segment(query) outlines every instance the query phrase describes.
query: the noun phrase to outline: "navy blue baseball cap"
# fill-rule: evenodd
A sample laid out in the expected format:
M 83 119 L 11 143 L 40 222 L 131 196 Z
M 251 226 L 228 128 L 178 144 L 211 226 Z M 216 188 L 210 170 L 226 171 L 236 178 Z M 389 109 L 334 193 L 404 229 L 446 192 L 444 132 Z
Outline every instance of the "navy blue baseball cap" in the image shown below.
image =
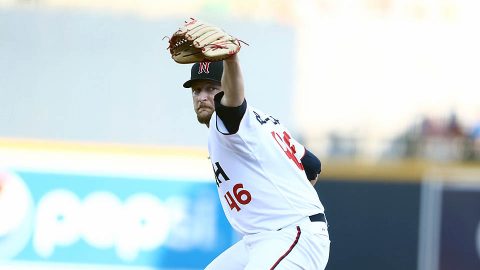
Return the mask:
M 191 78 L 182 85 L 186 88 L 191 88 L 193 82 L 200 80 L 208 80 L 216 82 L 221 83 L 221 80 L 223 72 L 223 61 L 218 61 L 216 62 L 198 62 L 193 65 L 191 69 Z

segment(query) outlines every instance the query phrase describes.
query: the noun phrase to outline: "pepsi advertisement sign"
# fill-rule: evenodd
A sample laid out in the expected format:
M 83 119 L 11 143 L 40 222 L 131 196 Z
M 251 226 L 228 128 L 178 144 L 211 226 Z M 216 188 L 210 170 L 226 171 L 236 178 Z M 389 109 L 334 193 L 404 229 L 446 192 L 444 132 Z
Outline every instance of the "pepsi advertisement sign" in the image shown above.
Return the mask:
M 74 269 L 88 266 L 87 269 L 173 269 L 203 269 L 214 258 L 238 239 L 223 214 L 214 182 L 174 178 L 139 177 L 105 174 L 84 174 L 76 172 L 55 172 L 19 169 L 0 169 L 0 269 L 36 269 L 36 266 L 51 269 L 56 266 L 63 266 L 57 269 Z

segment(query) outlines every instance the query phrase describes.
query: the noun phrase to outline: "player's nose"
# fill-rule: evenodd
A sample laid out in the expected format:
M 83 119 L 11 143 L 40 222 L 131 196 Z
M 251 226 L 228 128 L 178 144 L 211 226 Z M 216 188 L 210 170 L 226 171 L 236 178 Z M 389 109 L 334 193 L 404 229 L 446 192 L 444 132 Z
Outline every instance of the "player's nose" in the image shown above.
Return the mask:
M 198 99 L 201 101 L 206 101 L 208 98 L 208 91 L 204 90 L 203 90 L 199 92 Z

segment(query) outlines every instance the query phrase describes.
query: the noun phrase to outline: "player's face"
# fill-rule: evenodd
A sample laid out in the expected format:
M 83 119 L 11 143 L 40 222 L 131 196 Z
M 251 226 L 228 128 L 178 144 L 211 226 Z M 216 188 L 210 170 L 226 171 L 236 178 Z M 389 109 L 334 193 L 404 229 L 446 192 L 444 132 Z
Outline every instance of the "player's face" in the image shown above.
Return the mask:
M 208 124 L 213 113 L 215 108 L 214 105 L 214 96 L 222 90 L 220 84 L 215 82 L 206 80 L 202 80 L 193 83 L 191 88 L 192 90 L 192 94 L 194 109 L 197 115 L 197 119 L 200 123 L 209 125 Z

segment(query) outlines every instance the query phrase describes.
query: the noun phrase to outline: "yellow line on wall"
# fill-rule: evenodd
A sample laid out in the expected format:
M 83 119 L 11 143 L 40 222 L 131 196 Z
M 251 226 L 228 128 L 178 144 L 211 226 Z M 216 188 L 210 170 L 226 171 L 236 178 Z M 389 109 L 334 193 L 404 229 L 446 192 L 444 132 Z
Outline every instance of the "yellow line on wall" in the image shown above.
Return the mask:
M 208 155 L 207 149 L 198 147 L 174 146 L 146 145 L 134 145 L 114 143 L 82 142 L 48 140 L 32 139 L 6 138 L 0 138 L 0 148 L 4 148 L 22 150 L 47 151 L 58 152 L 77 152 L 98 153 L 117 154 L 151 156 L 185 156 L 202 158 L 206 158 Z
M 471 176 L 469 182 L 480 182 L 480 163 L 446 162 L 436 162 L 425 160 L 409 160 L 387 161 L 370 162 L 366 161 L 332 161 L 326 160 L 322 162 L 322 172 L 319 179 L 338 179 L 352 181 L 375 181 L 398 182 L 411 182 L 413 183 L 421 181 L 429 174 L 434 172 L 439 176 L 445 176 L 456 182 L 455 177 L 451 177 L 452 172 L 469 172 Z

